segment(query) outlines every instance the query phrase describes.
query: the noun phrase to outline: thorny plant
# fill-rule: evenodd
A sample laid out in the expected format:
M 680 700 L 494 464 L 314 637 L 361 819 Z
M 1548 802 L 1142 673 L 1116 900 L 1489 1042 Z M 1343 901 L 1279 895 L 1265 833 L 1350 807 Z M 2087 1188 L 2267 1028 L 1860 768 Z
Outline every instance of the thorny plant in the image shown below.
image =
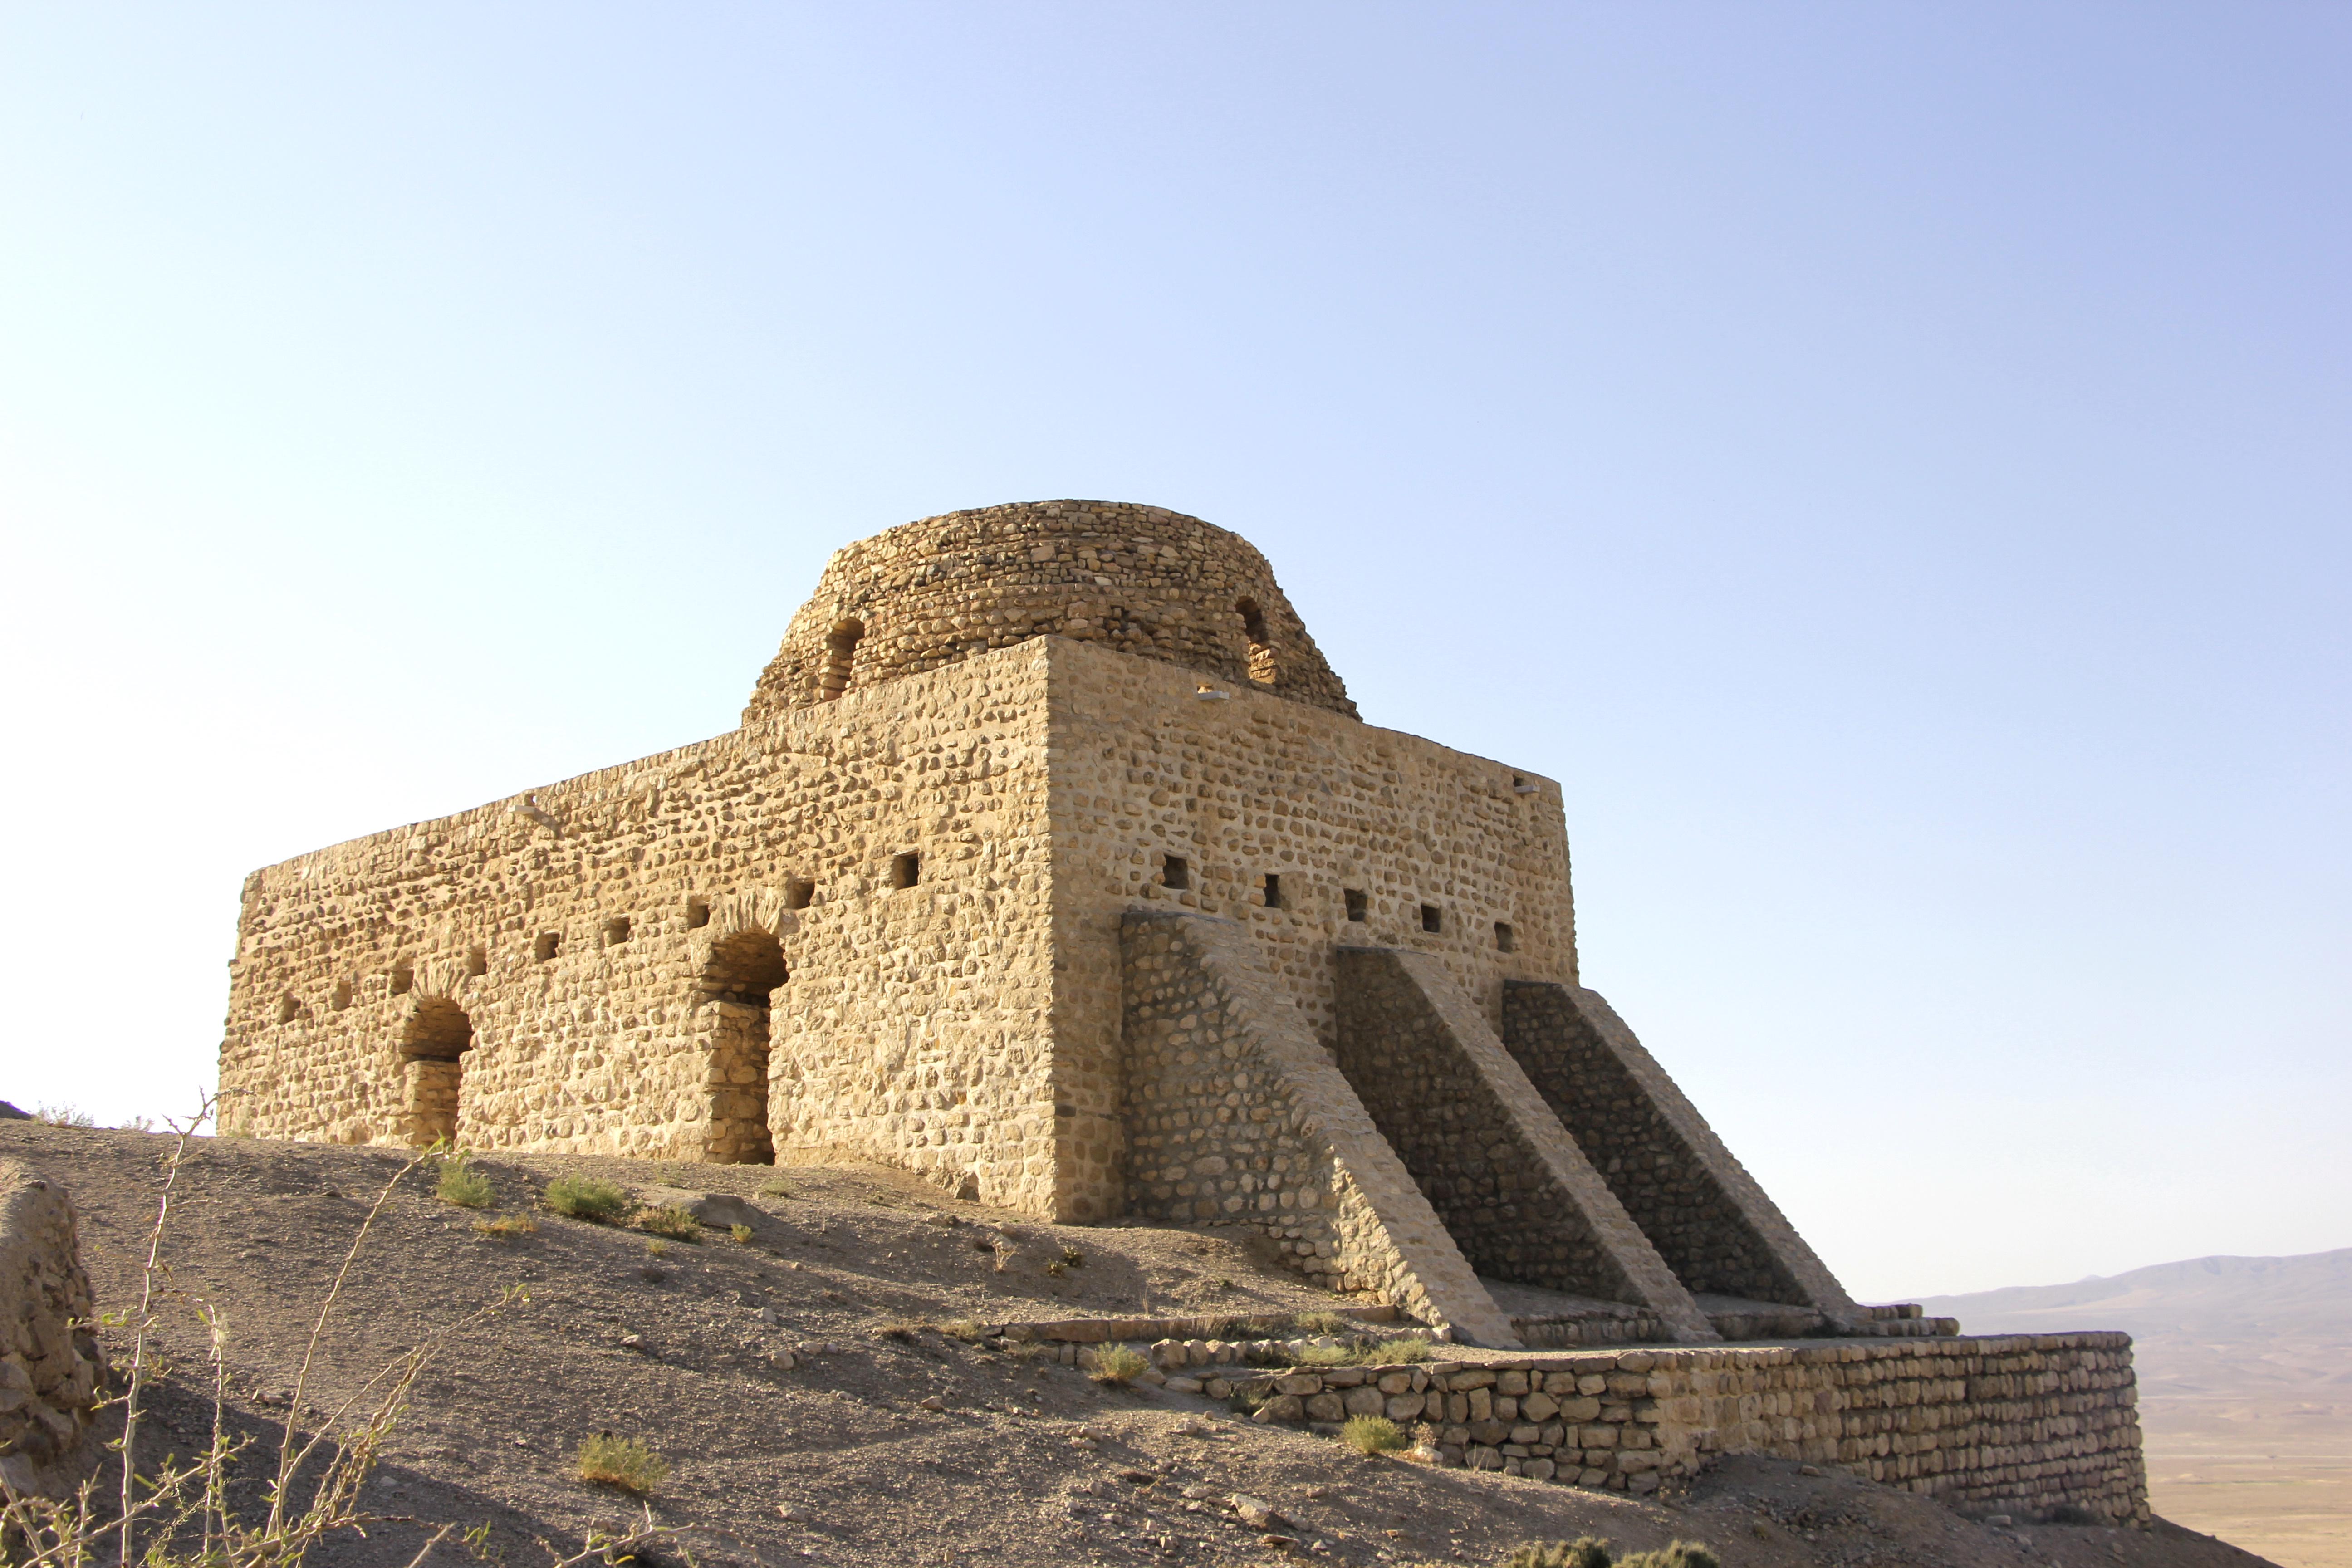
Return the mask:
M 212 1117 L 218 1101 L 207 1095 L 195 1117 L 167 1122 L 173 1142 L 144 1243 L 137 1305 L 102 1316 L 101 1324 L 130 1335 L 130 1354 L 111 1367 L 117 1389 L 97 1411 L 120 1410 L 121 1433 L 105 1445 L 118 1458 L 110 1482 L 104 1463 L 68 1497 L 52 1500 L 19 1490 L 0 1475 L 0 1560 L 26 1568 L 299 1568 L 310 1550 L 341 1532 L 366 1535 L 369 1526 L 406 1522 L 428 1531 L 406 1568 L 418 1568 L 436 1548 L 453 1540 L 487 1563 L 492 1556 L 488 1521 L 470 1528 L 364 1510 L 362 1493 L 426 1364 L 447 1340 L 528 1298 L 520 1287 L 436 1331 L 376 1372 L 305 1433 L 300 1423 L 306 1396 L 335 1308 L 371 1230 L 402 1181 L 433 1156 L 422 1152 L 394 1172 L 370 1206 L 314 1319 L 277 1442 L 276 1462 L 255 1500 L 236 1470 L 256 1439 L 229 1432 L 228 1320 L 219 1305 L 177 1285 L 161 1253 L 193 1136 Z M 189 1312 L 205 1331 L 211 1384 L 212 1421 L 208 1444 L 192 1459 L 172 1456 L 142 1468 L 137 1455 L 151 1385 L 172 1372 L 160 1342 L 167 1308 Z M 658 1526 L 648 1508 L 635 1525 L 619 1533 L 591 1530 L 569 1554 L 542 1539 L 550 1568 L 614 1568 L 667 1542 L 692 1568 L 680 1527 Z

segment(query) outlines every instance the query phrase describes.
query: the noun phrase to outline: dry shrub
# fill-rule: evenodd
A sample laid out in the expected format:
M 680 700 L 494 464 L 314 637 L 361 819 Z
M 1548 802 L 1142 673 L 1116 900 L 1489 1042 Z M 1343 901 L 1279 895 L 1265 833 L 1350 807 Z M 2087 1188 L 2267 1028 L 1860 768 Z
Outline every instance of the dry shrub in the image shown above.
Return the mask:
M 669 1475 L 667 1462 L 639 1439 L 615 1437 L 608 1431 L 583 1439 L 578 1456 L 580 1479 L 585 1482 L 614 1486 L 641 1495 L 649 1494 L 660 1487 Z
M 1720 1568 L 1719 1561 L 1711 1549 L 1699 1542 L 1675 1540 L 1661 1550 L 1629 1554 L 1618 1560 L 1617 1568 Z
M 1366 1349 L 1359 1358 L 1363 1363 L 1373 1365 L 1424 1363 L 1431 1359 L 1433 1352 L 1428 1342 L 1415 1338 L 1403 1338 L 1381 1342 Z
M 1500 1568 L 1612 1568 L 1612 1542 L 1602 1538 L 1584 1536 L 1573 1542 L 1531 1542 L 1522 1545 L 1504 1559 Z
M 1107 1347 L 1097 1352 L 1091 1375 L 1096 1382 L 1123 1387 L 1150 1367 L 1148 1357 L 1127 1345 L 1119 1344 Z
M 543 1205 L 551 1211 L 563 1216 L 595 1223 L 612 1223 L 626 1212 L 630 1203 L 626 1192 L 614 1184 L 591 1177 L 563 1176 L 550 1182 L 542 1196 Z
M 690 1211 L 676 1205 L 641 1209 L 634 1217 L 632 1223 L 636 1228 L 653 1235 L 691 1244 L 698 1243 L 701 1237 L 701 1226 Z
M 1383 1416 L 1359 1415 L 1349 1418 L 1342 1428 L 1342 1440 L 1360 1453 L 1369 1457 L 1402 1449 L 1408 1446 L 1407 1436 L 1393 1422 Z
M 441 1200 L 463 1207 L 478 1209 L 489 1207 L 495 1200 L 495 1191 L 488 1179 L 470 1166 L 470 1155 L 462 1151 L 440 1163 L 435 1194 Z
M 1292 1320 L 1296 1328 L 1305 1332 L 1316 1334 L 1335 1334 L 1350 1332 L 1360 1326 L 1337 1313 L 1326 1310 L 1297 1313 Z

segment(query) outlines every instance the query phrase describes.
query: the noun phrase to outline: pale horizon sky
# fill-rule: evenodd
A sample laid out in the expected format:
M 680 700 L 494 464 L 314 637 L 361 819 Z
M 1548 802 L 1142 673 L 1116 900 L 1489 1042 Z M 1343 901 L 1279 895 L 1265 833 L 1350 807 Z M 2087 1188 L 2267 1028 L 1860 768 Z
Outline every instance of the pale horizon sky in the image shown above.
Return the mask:
M 2294 1255 L 2352 1245 L 2352 721 L 2351 10 L 2313 5 L 791 5 L 47 6 L 0 2 L 0 538 L 7 575 L 5 802 L 17 828 L 0 946 L 15 1026 L 0 1039 L 0 1099 L 79 1105 L 109 1121 L 184 1110 L 211 1078 L 243 876 L 321 845 L 486 802 L 727 730 L 831 549 L 913 517 L 1011 500 L 1142 500 L 1201 515 L 1259 544 L 1367 718 L 1564 781 L 1584 967 L 1843 1280 L 1865 1300 L 2068 1280 L 2208 1254 Z

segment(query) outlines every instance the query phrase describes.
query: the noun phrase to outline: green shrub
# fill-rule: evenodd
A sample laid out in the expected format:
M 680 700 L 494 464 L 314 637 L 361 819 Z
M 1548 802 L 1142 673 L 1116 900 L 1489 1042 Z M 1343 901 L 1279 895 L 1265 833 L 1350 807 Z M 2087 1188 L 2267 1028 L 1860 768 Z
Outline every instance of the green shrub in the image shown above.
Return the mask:
M 1108 1347 L 1097 1352 L 1091 1374 L 1095 1381 L 1108 1384 L 1123 1386 L 1150 1367 L 1150 1363 L 1146 1356 L 1129 1346 L 1122 1344 Z
M 667 1464 L 640 1440 L 615 1438 L 608 1432 L 584 1438 L 578 1455 L 580 1479 L 585 1482 L 615 1486 L 641 1495 L 652 1492 L 667 1479 Z
M 761 1186 L 758 1195 L 777 1198 L 790 1198 L 795 1195 L 793 1188 L 780 1177 L 769 1181 Z
M 468 1156 L 462 1152 L 441 1162 L 435 1193 L 440 1200 L 460 1206 L 476 1209 L 486 1208 L 493 1204 L 496 1195 L 490 1180 L 470 1166 Z
M 1585 1536 L 1572 1542 L 1530 1542 L 1521 1546 L 1504 1560 L 1501 1568 L 1612 1568 L 1611 1543 L 1605 1539 Z
M 1675 1540 L 1661 1550 L 1630 1554 L 1618 1560 L 1617 1568 L 1720 1568 L 1719 1561 L 1709 1548 L 1698 1542 Z
M 753 1232 L 749 1225 L 736 1224 L 730 1226 L 730 1235 L 734 1241 L 740 1244 L 748 1244 L 753 1239 Z
M 689 1243 L 699 1243 L 702 1227 L 691 1212 L 682 1206 L 666 1205 L 641 1210 L 634 1216 L 633 1223 L 635 1227 L 653 1235 Z
M 1342 1440 L 1360 1453 L 1368 1457 L 1401 1449 L 1408 1447 L 1408 1438 L 1396 1424 L 1382 1415 L 1359 1415 L 1350 1417 L 1342 1428 Z
M 1076 1246 L 1066 1243 L 1062 1247 L 1060 1253 L 1061 1261 L 1067 1267 L 1080 1267 L 1085 1261 L 1085 1254 Z
M 1357 1359 L 1356 1352 L 1350 1348 L 1340 1346 L 1308 1346 L 1295 1357 L 1295 1364 L 1305 1366 L 1335 1366 L 1354 1364 Z
M 1423 1363 L 1431 1359 L 1433 1353 L 1429 1342 L 1417 1338 L 1403 1338 L 1381 1342 L 1364 1350 L 1358 1359 L 1365 1364 L 1373 1365 Z
M 593 1178 L 567 1176 L 550 1182 L 541 1199 L 548 1209 L 561 1215 L 597 1223 L 611 1223 L 625 1213 L 630 1204 L 627 1194 L 616 1184 Z

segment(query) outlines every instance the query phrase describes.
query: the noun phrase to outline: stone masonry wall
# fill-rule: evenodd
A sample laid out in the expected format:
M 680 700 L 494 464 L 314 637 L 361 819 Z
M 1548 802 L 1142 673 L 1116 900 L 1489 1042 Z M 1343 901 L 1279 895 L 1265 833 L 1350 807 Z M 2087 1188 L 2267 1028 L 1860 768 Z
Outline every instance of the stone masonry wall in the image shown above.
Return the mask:
M 774 1143 L 795 1159 L 878 1159 L 919 1169 L 995 1202 L 1075 1218 L 1056 1184 L 1045 807 L 1045 645 L 1029 644 L 443 819 L 373 835 L 263 869 L 247 880 L 221 1064 L 227 1131 L 338 1142 L 406 1142 L 447 1074 L 416 1058 L 453 1056 L 459 1069 L 456 1136 L 470 1145 L 697 1159 L 745 1152 L 740 1114 L 766 1001 Z M 770 995 L 715 994 L 725 943 L 749 936 L 790 974 Z M 913 886 L 897 886 L 908 854 L 917 856 Z M 713 1126 L 734 1106 L 738 1131 Z
M 1614 1200 L 1559 1131 L 1544 1106 L 1517 1103 L 1496 1076 L 1508 1061 L 1481 1063 L 1406 965 L 1408 956 L 1377 949 L 1343 949 L 1339 955 L 1339 1008 L 1338 1064 L 1478 1273 L 1598 1300 L 1653 1306 L 1652 1293 L 1671 1295 L 1678 1317 L 1698 1338 L 1713 1336 L 1655 1257 L 1628 1258 L 1650 1248 L 1622 1213 L 1592 1214 L 1589 1205 L 1616 1210 Z
M 1487 1357 L 1392 1367 L 1296 1368 L 1281 1374 L 1192 1373 L 1212 1394 L 1223 1389 L 1258 1399 L 1261 1422 L 1338 1422 L 1353 1414 L 1382 1414 L 1408 1427 L 1445 1462 L 1633 1492 L 1654 1491 L 1664 1479 L 1694 1474 L 1717 1454 L 1751 1453 L 1846 1468 L 1873 1480 L 1965 1505 L 2040 1515 L 2067 1505 L 2126 1524 L 2149 1519 L 2129 1337 L 2116 1332 L 2059 1335 L 1825 1342 L 1795 1345 L 1559 1353 L 1530 1358 Z
M 103 1363 L 90 1330 L 94 1298 L 80 1259 L 75 1213 L 65 1191 L 21 1163 L 0 1162 L 0 1475 L 21 1492 L 67 1496 L 93 1461 L 98 1446 L 89 1434 Z
M 1573 985 L 1514 981 L 1505 984 L 1503 1041 L 1547 1103 L 1685 1286 L 1695 1292 L 1811 1306 L 1850 1329 L 1861 1322 L 1860 1309 L 1656 1062 L 1597 994 Z
M 1119 1106 L 1118 918 L 1131 907 L 1197 911 L 1232 919 L 1260 946 L 1266 973 L 1328 1051 L 1335 1043 L 1334 948 L 1341 942 L 1378 942 L 1430 954 L 1496 1026 L 1505 978 L 1573 980 L 1576 967 L 1567 843 L 1558 785 L 1522 770 L 1235 686 L 1224 699 L 1200 699 L 1188 671 L 1057 640 L 1051 645 L 1052 826 L 1056 1031 L 1066 1102 L 1082 1115 Z M 1184 887 L 1170 886 L 1170 857 L 1182 861 Z M 1362 920 L 1350 920 L 1350 891 L 1362 894 Z M 1423 905 L 1434 910 L 1438 931 L 1424 930 Z
M 1236 534 L 1167 509 L 1101 501 L 1061 500 L 982 508 L 919 520 L 845 546 L 831 558 L 814 595 L 793 619 L 744 711 L 746 722 L 1034 638 L 1057 637 L 1175 664 L 1225 682 L 1241 683 L 1352 717 L 1356 710 L 1277 584 L 1263 554 Z
M 1688 1289 L 1774 1303 L 1803 1300 L 1797 1283 L 1729 1205 L 1707 1173 L 1622 1067 L 1568 1005 L 1562 986 L 1522 984 L 1505 985 L 1503 1037 L 1507 1047 L 1594 1165 Z
M 1375 1297 L 1475 1343 L 1516 1344 L 1516 1340 L 1447 1232 L 1340 1076 L 1262 970 L 1255 943 L 1234 922 L 1178 911 L 1135 910 L 1123 921 L 1129 1209 L 1176 1224 L 1224 1226 L 1256 1230 L 1302 1272 L 1334 1289 Z

